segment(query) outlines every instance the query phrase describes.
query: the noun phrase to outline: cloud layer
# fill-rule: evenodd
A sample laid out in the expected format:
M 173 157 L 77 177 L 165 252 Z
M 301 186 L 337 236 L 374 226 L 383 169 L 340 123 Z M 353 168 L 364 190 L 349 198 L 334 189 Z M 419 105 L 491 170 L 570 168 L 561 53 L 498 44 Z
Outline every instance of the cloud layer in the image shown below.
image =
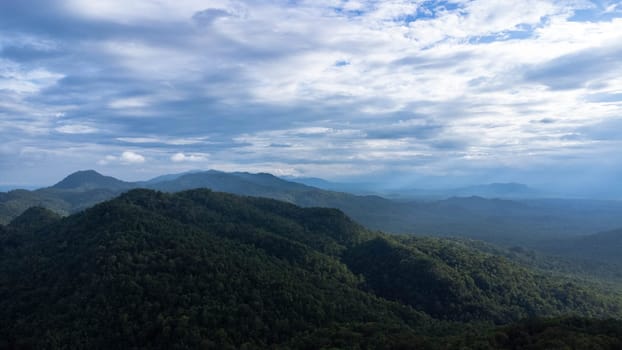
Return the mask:
M 546 184 L 557 183 L 560 176 L 575 174 L 575 184 L 588 179 L 609 181 L 621 172 L 620 139 L 612 130 L 622 122 L 622 5 L 609 1 L 543 0 L 504 2 L 490 0 L 424 1 L 252 1 L 198 0 L 145 2 L 65 0 L 61 1 L 11 0 L 0 3 L 0 179 L 6 183 L 49 183 L 76 169 L 92 168 L 127 179 L 140 179 L 158 174 L 200 168 L 257 171 L 332 178 L 371 178 L 416 184 L 428 179 L 470 182 L 517 181 Z M 598 177 L 585 169 L 600 169 Z

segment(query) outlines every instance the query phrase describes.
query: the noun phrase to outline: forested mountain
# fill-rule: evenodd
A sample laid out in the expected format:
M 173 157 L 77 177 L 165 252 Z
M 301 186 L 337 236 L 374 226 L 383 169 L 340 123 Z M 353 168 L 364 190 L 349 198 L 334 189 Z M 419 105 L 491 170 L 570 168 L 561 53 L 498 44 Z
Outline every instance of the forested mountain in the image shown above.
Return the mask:
M 613 265 L 618 269 L 622 268 L 622 229 L 618 229 L 584 236 L 576 237 L 562 241 L 550 241 L 542 244 L 542 250 L 552 254 L 563 256 L 569 256 L 582 259 L 587 259 Z
M 135 189 L 116 198 L 62 219 L 42 208 L 32 208 L 0 230 L 0 348 L 62 348 L 69 345 L 81 348 L 310 348 L 454 348 L 462 345 L 494 348 L 513 347 L 512 332 L 525 326 L 521 324 L 495 329 L 492 324 L 505 324 L 525 317 L 573 315 L 585 317 L 622 317 L 622 300 L 617 294 L 601 292 L 595 287 L 529 270 L 505 259 L 450 240 L 387 235 L 368 231 L 336 209 L 304 208 L 276 200 L 238 196 L 201 189 L 173 194 Z M 560 329 L 560 342 L 595 337 L 604 344 L 619 344 L 620 327 L 614 322 L 608 327 L 586 320 L 582 327 L 568 328 L 565 317 L 542 327 Z M 533 331 L 529 336 L 537 340 L 541 331 Z M 505 340 L 495 336 L 496 332 L 506 334 Z
M 85 170 L 71 174 L 53 186 L 32 191 L 24 190 L 15 190 L 0 194 L 0 222 L 5 224 L 32 206 L 38 206 L 47 208 L 61 215 L 68 215 L 113 197 L 127 190 L 137 187 L 137 183 L 126 182 L 107 176 L 102 175 L 92 170 Z
M 125 182 L 90 171 L 82 171 L 71 175 L 54 186 L 34 191 L 18 190 L 0 194 L 0 222 L 5 224 L 31 206 L 42 206 L 63 215 L 72 213 L 113 197 L 132 188 L 147 188 L 170 192 L 199 188 L 205 188 L 237 194 L 271 198 L 285 201 L 306 207 L 315 206 L 337 208 L 368 228 L 394 233 L 411 233 L 427 235 L 468 237 L 506 245 L 526 245 L 537 249 L 542 241 L 565 238 L 614 229 L 622 226 L 622 202 L 610 201 L 529 199 L 525 200 L 491 199 L 479 197 L 454 197 L 442 200 L 399 202 L 376 196 L 362 196 L 346 193 L 329 191 L 281 179 L 269 174 L 229 173 L 211 170 L 164 176 L 144 182 Z

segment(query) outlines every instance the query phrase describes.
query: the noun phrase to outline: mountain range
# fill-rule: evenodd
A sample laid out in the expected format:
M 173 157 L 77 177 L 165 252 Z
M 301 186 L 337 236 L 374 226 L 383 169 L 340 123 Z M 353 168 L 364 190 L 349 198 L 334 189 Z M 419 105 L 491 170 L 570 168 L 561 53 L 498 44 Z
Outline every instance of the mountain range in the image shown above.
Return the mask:
M 622 316 L 622 297 L 590 283 L 548 274 L 454 240 L 383 234 L 366 229 L 337 209 L 300 207 L 281 201 L 198 189 L 172 193 L 135 188 L 78 213 L 63 217 L 41 206 L 28 209 L 5 226 L 0 225 L 0 348 L 17 349 L 35 348 L 232 349 L 329 349 L 334 348 L 413 349 L 519 349 L 577 348 L 587 343 L 593 348 L 614 349 L 622 345 L 622 322 L 606 318 Z M 94 178 L 123 189 L 127 184 L 86 172 L 60 182 L 90 191 Z M 259 176 L 264 185 L 273 182 L 273 177 Z
M 242 195 L 272 198 L 296 204 L 305 207 L 325 207 L 338 208 L 368 228 L 385 232 L 468 237 L 506 245 L 522 245 L 536 247 L 543 241 L 570 237 L 617 229 L 622 226 L 622 202 L 612 201 L 553 199 L 530 199 L 516 200 L 485 198 L 476 196 L 454 197 L 438 200 L 396 201 L 373 195 L 356 195 L 344 192 L 329 191 L 283 179 L 265 173 L 255 174 L 240 172 L 230 173 L 212 170 L 167 175 L 141 182 L 127 182 L 103 175 L 91 170 L 75 172 L 53 186 L 31 191 L 15 190 L 0 194 L 0 223 L 7 223 L 31 206 L 42 206 L 50 209 L 61 215 L 67 215 L 114 197 L 130 189 L 143 188 L 172 192 L 198 188 L 205 188 Z M 520 184 L 512 187 L 523 188 Z

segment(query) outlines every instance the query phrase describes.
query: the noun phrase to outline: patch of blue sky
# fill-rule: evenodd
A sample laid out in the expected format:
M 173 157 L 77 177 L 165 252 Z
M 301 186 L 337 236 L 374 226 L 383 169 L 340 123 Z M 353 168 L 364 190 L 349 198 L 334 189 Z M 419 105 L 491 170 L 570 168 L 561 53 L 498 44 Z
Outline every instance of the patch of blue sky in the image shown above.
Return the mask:
M 468 43 L 471 44 L 483 44 L 502 41 L 517 40 L 526 39 L 530 38 L 533 34 L 533 30 L 531 28 L 528 30 L 522 30 L 506 31 L 483 36 L 478 36 L 469 38 Z
M 337 15 L 344 16 L 350 18 L 360 17 L 364 15 L 366 12 L 365 10 L 358 10 L 360 9 L 354 10 L 346 9 L 342 7 L 333 7 L 332 9 Z
M 590 2 L 594 5 L 588 8 L 578 9 L 574 11 L 573 16 L 568 19 L 569 21 L 580 22 L 590 22 L 607 21 L 616 18 L 622 17 L 622 2 L 618 1 L 605 1 L 595 0 Z
M 586 96 L 586 100 L 590 102 L 601 102 L 618 103 L 622 103 L 622 93 L 596 93 L 598 94 L 593 94 Z
M 432 1 L 426 1 L 421 4 L 416 13 L 408 14 L 401 17 L 397 18 L 397 21 L 403 22 L 406 24 L 419 20 L 423 20 L 436 18 L 439 13 L 450 11 L 453 11 L 459 8 L 459 4 L 451 1 L 441 1 L 436 0 Z

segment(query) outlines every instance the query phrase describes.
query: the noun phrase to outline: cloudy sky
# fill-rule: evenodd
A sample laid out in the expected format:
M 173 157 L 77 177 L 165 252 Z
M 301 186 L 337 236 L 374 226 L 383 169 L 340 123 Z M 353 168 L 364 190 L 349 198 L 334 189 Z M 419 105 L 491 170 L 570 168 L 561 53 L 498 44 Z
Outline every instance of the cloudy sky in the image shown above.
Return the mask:
M 56 0 L 4 0 L 0 2 L 0 184 L 49 184 L 78 169 L 92 169 L 127 180 L 145 179 L 157 175 L 194 169 L 240 170 L 344 180 L 374 180 L 417 187 L 453 183 L 457 184 L 514 181 L 538 185 L 612 184 L 622 175 L 622 5 L 621 1 L 543 0 L 500 1 L 496 0 L 420 1 L 281 0 L 247 1 L 211 0 Z

